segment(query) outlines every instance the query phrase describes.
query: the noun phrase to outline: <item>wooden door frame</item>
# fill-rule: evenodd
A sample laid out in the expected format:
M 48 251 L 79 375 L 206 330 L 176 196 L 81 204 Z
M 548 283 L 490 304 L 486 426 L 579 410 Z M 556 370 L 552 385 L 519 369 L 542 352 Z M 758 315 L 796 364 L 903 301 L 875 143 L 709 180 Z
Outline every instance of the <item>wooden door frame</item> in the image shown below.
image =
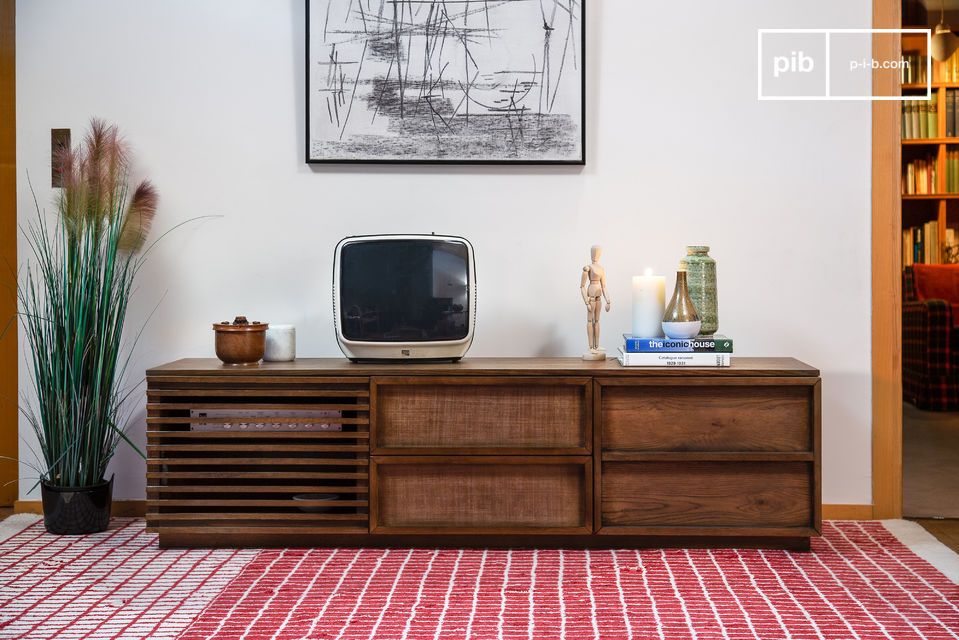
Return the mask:
M 0 0 L 0 275 L 0 331 L 4 332 L 0 341 L 0 456 L 6 459 L 0 461 L 0 506 L 12 506 L 17 497 L 18 463 L 10 461 L 18 458 L 18 356 L 17 343 L 15 277 L 17 261 L 16 248 L 17 237 L 16 204 L 15 33 L 15 0 Z
M 872 101 L 872 236 L 871 243 L 872 303 L 872 518 L 899 518 L 902 514 L 902 445 L 901 284 L 901 209 L 900 186 L 901 158 L 900 101 Z M 901 28 L 901 0 L 873 0 L 873 28 Z M 897 60 L 901 54 L 900 38 L 873 35 L 873 60 Z M 873 72 L 873 95 L 891 95 L 900 92 L 898 74 Z

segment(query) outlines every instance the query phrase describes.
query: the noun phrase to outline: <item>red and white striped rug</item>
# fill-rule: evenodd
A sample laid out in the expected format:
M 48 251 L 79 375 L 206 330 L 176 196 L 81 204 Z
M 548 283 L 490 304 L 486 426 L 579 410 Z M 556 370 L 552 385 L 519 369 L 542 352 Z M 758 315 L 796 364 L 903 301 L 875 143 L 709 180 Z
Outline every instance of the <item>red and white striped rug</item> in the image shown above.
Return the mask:
M 123 639 L 151 638 L 279 640 L 293 639 L 590 638 L 718 640 L 924 638 L 959 638 L 959 587 L 897 539 L 881 522 L 829 522 L 810 553 L 738 550 L 548 551 L 290 549 L 257 551 L 159 550 L 139 519 L 119 519 L 106 533 L 85 537 L 54 537 L 34 523 L 0 543 L 0 638 Z

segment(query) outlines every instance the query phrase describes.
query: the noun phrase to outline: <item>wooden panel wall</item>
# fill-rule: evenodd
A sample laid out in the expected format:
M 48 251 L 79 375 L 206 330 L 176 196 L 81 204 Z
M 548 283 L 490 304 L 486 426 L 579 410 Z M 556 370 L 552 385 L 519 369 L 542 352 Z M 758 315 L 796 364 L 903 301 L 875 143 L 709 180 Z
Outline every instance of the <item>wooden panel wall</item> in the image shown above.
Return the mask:
M 0 0 L 0 285 L 0 328 L 6 328 L 6 332 L 0 340 L 0 456 L 16 458 L 18 454 L 17 369 L 17 333 L 15 324 L 7 325 L 15 319 L 16 299 L 13 287 L 17 262 L 16 249 L 16 216 L 15 81 L 15 0 Z M 12 506 L 18 494 L 17 479 L 17 463 L 0 459 L 0 506 Z

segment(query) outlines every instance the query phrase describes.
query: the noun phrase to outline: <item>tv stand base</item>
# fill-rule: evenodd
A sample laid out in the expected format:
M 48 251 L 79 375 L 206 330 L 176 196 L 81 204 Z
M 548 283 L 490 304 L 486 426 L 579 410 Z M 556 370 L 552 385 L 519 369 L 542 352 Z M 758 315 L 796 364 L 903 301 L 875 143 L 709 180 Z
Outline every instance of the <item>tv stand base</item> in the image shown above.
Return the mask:
M 805 549 L 820 530 L 821 388 L 818 370 L 790 358 L 734 358 L 729 368 L 625 368 L 610 360 L 590 362 L 577 358 L 469 358 L 457 363 L 351 363 L 342 359 L 301 359 L 233 369 L 213 360 L 182 360 L 147 371 L 147 524 L 164 547 L 242 547 L 287 546 L 337 547 L 622 548 L 676 546 L 751 547 Z

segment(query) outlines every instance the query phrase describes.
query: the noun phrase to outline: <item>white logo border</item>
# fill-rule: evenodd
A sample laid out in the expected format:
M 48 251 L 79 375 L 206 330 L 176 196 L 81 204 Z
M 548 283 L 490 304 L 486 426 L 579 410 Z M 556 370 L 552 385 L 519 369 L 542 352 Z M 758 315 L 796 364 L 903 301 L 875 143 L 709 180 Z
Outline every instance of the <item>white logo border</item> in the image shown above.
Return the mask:
M 834 33 L 902 34 L 925 34 L 927 41 L 927 69 L 931 70 L 931 29 L 799 29 L 761 28 L 757 31 L 757 100 L 762 101 L 902 101 L 910 99 L 930 100 L 932 93 L 932 72 L 927 73 L 925 96 L 904 95 L 896 96 L 828 96 L 830 80 L 829 71 L 830 40 L 829 36 Z M 822 33 L 826 35 L 826 95 L 808 96 L 763 96 L 763 59 L 762 50 L 763 36 L 768 33 L 795 34 Z

